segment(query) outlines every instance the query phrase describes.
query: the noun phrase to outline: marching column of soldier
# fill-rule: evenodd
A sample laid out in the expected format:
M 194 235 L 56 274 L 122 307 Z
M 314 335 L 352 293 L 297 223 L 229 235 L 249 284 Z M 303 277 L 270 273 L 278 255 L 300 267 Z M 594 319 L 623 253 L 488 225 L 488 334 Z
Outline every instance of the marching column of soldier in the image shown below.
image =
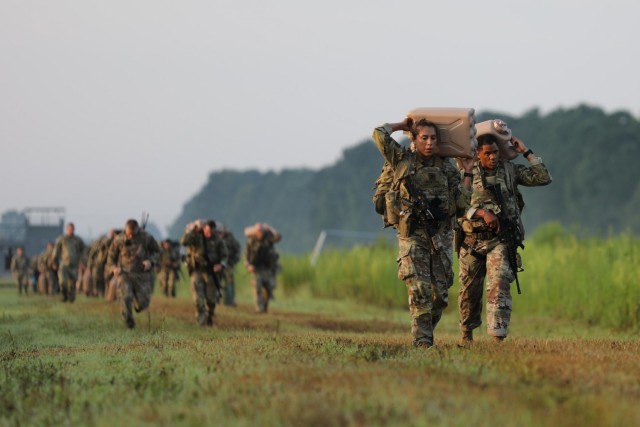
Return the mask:
M 434 332 L 449 301 L 448 294 L 453 284 L 453 252 L 458 254 L 460 287 L 458 302 L 461 346 L 468 346 L 473 340 L 473 331 L 482 324 L 483 286 L 486 290 L 486 333 L 498 343 L 507 337 L 512 308 L 511 285 L 514 280 L 520 293 L 518 272 L 522 270 L 518 247 L 523 248 L 524 230 L 521 215 L 524 202 L 518 186 L 545 186 L 552 180 L 545 165 L 524 142 L 508 133 L 507 139 L 515 157 L 520 153 L 530 165 L 518 164 L 502 153 L 505 139 L 485 125 L 477 136 L 478 146 L 474 158 L 456 158 L 457 169 L 451 159 L 437 154 L 441 137 L 438 125 L 424 118 L 416 121 L 409 117 L 401 122 L 381 125 L 373 131 L 373 140 L 386 162 L 377 182 L 374 203 L 386 226 L 394 226 L 398 235 L 398 277 L 406 284 L 414 347 L 429 348 L 435 344 Z M 50 296 L 60 292 L 62 302 L 74 303 L 77 290 L 91 296 L 119 301 L 124 322 L 129 329 L 135 326 L 134 313 L 149 307 L 157 274 L 164 297 L 175 297 L 182 262 L 186 263 L 197 325 L 212 326 L 216 305 L 222 300 L 226 306 L 236 307 L 234 268 L 241 256 L 240 245 L 228 228 L 212 219 L 189 222 L 179 243 L 166 239 L 159 244 L 134 220 L 127 221 L 123 230 L 114 229 L 88 246 L 77 236 L 72 223 L 67 224 L 66 232 L 31 261 L 19 247 L 10 263 L 19 293 L 28 295 L 30 282 L 35 292 Z M 258 223 L 245 229 L 246 243 L 243 262 L 251 276 L 256 313 L 267 313 L 276 288 L 276 276 L 280 268 L 275 244 L 281 239 L 280 233 L 268 224 Z M 411 148 L 404 148 L 390 136 L 397 131 L 406 131 L 411 141 Z M 495 120 L 507 129 L 504 122 Z
M 77 291 L 89 297 L 101 297 L 109 301 L 119 301 L 125 325 L 130 328 L 136 327 L 133 312 L 141 312 L 149 306 L 157 275 L 162 295 L 175 299 L 183 260 L 189 276 L 191 292 L 196 308 L 196 322 L 202 326 L 212 326 L 216 305 L 222 300 L 225 306 L 235 307 L 235 268 L 242 254 L 240 244 L 231 231 L 221 223 L 217 226 L 215 220 L 197 220 L 189 224 L 180 242 L 166 239 L 159 243 L 135 220 L 129 219 L 123 229 L 112 229 L 105 235 L 93 240 L 88 246 L 76 235 L 74 223 L 67 224 L 65 233 L 53 242 L 48 242 L 47 249 L 30 260 L 19 246 L 10 262 L 10 270 L 17 284 L 18 293 L 28 295 L 31 284 L 34 292 L 51 297 L 60 293 L 61 301 L 74 303 Z M 279 269 L 278 256 L 274 244 L 281 239 L 279 232 L 267 224 L 259 223 L 245 230 L 248 243 L 244 263 L 253 276 L 256 312 L 265 312 L 276 286 L 275 276 Z

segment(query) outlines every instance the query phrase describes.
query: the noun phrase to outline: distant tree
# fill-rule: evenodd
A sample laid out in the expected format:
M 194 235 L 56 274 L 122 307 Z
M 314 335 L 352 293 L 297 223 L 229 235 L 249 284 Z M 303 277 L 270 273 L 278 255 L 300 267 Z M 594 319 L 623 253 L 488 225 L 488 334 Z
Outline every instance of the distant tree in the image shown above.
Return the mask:
M 620 111 L 609 114 L 596 107 L 580 105 L 569 109 L 557 109 L 544 116 L 535 108 L 518 117 L 494 112 L 478 113 L 478 121 L 494 118 L 504 119 L 517 137 L 524 140 L 547 163 L 554 180 L 550 186 L 533 191 L 523 188 L 526 203 L 524 219 L 528 234 L 543 223 L 555 221 L 591 234 L 626 231 L 640 234 L 640 182 L 634 160 L 640 157 L 640 122 L 628 112 Z M 286 169 L 280 172 L 236 171 L 225 170 L 211 173 L 205 186 L 185 204 L 182 213 L 169 229 L 170 237 L 178 238 L 186 225 L 192 219 L 212 217 L 225 223 L 240 237 L 245 226 L 258 222 L 269 222 L 282 231 L 284 238 L 280 247 L 286 251 L 310 251 L 319 232 L 323 229 L 342 229 L 362 231 L 381 231 L 382 224 L 371 203 L 372 187 L 383 163 L 382 158 L 371 140 L 365 140 L 343 152 L 342 156 L 334 165 L 315 171 L 307 169 Z M 515 162 L 527 163 L 519 158 Z

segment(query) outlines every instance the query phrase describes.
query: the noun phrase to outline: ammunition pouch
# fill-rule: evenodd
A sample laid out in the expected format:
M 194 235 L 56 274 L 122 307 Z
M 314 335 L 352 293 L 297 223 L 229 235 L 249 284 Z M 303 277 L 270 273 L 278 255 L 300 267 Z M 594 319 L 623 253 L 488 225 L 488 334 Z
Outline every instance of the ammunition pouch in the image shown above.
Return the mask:
M 408 212 L 406 212 L 399 217 L 398 226 L 398 235 L 401 237 L 408 237 L 412 234 L 413 230 L 413 222 L 411 217 Z
M 483 232 L 476 232 L 468 233 L 466 234 L 470 236 L 477 240 L 489 240 L 493 239 L 498 236 L 496 235 L 498 234 L 493 231 L 487 231 Z
M 376 213 L 380 214 L 378 215 L 386 216 L 386 194 L 382 193 L 380 194 L 376 193 L 373 198 L 373 201 Z
M 385 210 L 386 222 L 390 224 L 395 225 L 399 224 L 400 220 L 400 213 L 401 209 L 400 202 L 400 192 L 396 190 L 391 190 L 386 193 L 384 197 L 385 201 Z

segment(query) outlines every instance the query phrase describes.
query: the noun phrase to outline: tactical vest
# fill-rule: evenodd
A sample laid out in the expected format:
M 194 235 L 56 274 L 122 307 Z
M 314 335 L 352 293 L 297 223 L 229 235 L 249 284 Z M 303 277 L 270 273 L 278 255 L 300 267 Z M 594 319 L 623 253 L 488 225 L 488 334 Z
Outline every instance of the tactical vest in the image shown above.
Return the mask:
M 260 268 L 276 268 L 279 257 L 276 251 L 272 240 L 264 236 L 262 239 L 252 238 L 247 243 L 247 262 L 248 262 L 255 267 Z
M 124 232 L 116 237 L 119 242 L 119 256 L 118 261 L 120 266 L 124 271 L 131 272 L 142 272 L 142 262 L 148 258 L 149 254 L 146 247 L 147 234 L 142 230 L 128 241 Z
M 72 236 L 65 235 L 60 238 L 61 240 L 61 247 L 62 249 L 60 259 L 61 257 L 61 264 L 66 265 L 77 266 L 81 259 L 82 255 L 82 248 L 83 244 L 79 237 L 74 235 Z
M 486 209 L 491 211 L 495 214 L 502 212 L 502 208 L 490 190 L 486 188 L 483 182 L 483 172 L 486 185 L 499 185 L 503 200 L 505 201 L 507 217 L 518 222 L 523 236 L 524 236 L 524 229 L 521 219 L 521 213 L 524 207 L 524 200 L 517 186 L 515 170 L 513 164 L 507 161 L 502 161 L 499 165 L 494 176 L 488 177 L 478 162 L 474 168 L 473 191 L 471 199 L 471 206 L 482 206 Z M 478 229 L 486 225 L 482 219 L 477 218 L 469 222 L 474 229 Z M 468 232 L 469 226 L 462 227 Z
M 401 236 L 406 237 L 411 234 L 412 224 L 419 218 L 418 213 L 414 211 L 413 201 L 407 186 L 407 180 L 410 180 L 414 191 L 419 192 L 419 196 L 425 198 L 432 209 L 441 211 L 446 218 L 455 213 L 455 201 L 450 198 L 448 180 L 445 171 L 445 160 L 435 155 L 424 161 L 414 154 L 409 153 L 400 160 L 395 168 L 393 182 L 389 191 L 385 194 L 387 221 L 399 230 Z

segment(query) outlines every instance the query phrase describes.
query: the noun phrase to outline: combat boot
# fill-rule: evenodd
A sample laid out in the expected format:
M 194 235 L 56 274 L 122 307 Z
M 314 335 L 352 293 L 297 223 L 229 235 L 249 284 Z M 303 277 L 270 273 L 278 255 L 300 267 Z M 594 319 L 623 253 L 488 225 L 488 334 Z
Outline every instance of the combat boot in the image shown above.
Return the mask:
M 493 336 L 493 341 L 500 343 L 504 341 L 506 337 L 507 336 Z
M 431 314 L 430 313 L 426 314 L 423 314 L 412 320 L 412 334 L 414 337 L 414 346 L 419 347 L 425 348 L 429 348 L 433 346 L 434 342 L 432 324 Z
M 132 316 L 128 316 L 125 320 L 126 327 L 129 329 L 131 329 L 135 328 L 135 322 Z
M 461 343 L 463 344 L 467 344 L 473 342 L 473 330 L 463 330 L 461 333 Z
M 414 344 L 413 342 L 414 347 L 422 349 L 431 349 L 429 348 L 433 347 L 433 341 L 425 340 L 421 340 L 419 341 L 414 341 Z

